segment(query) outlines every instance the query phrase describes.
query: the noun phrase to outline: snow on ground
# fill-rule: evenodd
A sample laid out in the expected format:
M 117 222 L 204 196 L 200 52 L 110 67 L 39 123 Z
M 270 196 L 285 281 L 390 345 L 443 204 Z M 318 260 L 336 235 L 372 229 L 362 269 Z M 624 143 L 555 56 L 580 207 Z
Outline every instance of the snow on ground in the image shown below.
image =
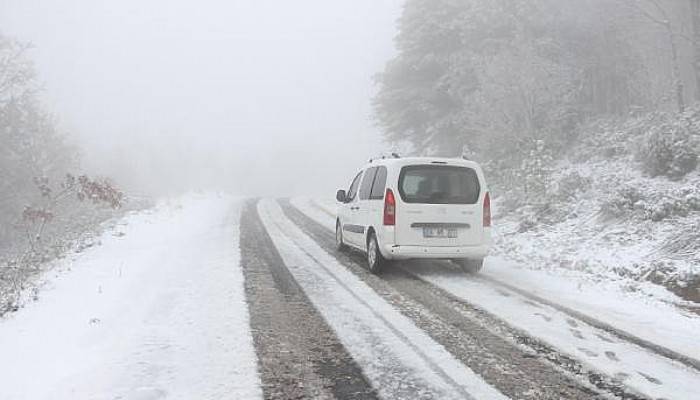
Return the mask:
M 290 199 L 290 203 L 295 207 L 318 223 L 333 231 L 335 230 L 336 216 L 335 211 L 331 212 L 327 206 L 319 201 L 303 197 L 299 197 Z
M 472 277 L 434 265 L 415 263 L 404 268 L 423 279 L 503 319 L 513 326 L 519 328 L 600 371 L 623 382 L 628 386 L 651 398 L 682 399 L 693 399 L 700 384 L 700 374 L 678 363 L 652 353 L 635 345 L 621 341 L 596 328 L 592 327 L 553 308 L 530 300 L 511 291 L 487 284 L 480 279 Z
M 696 359 L 700 359 L 700 347 L 698 343 L 698 332 L 700 332 L 700 317 L 694 314 L 684 312 L 676 307 L 667 303 L 618 292 L 614 283 L 596 282 L 567 278 L 548 271 L 532 270 L 498 256 L 494 256 L 487 259 L 485 266 L 481 273 L 486 276 L 546 299 L 551 299 L 568 308 L 593 317 L 603 322 L 643 339 L 660 345 L 677 352 Z
M 63 266 L 63 270 L 50 278 L 38 301 L 0 321 L 0 400 L 32 399 L 224 399 L 254 399 L 262 397 L 243 286 L 243 276 L 239 264 L 238 235 L 239 201 L 225 196 L 191 196 L 175 201 L 163 202 L 155 210 L 128 216 L 123 238 L 106 233 L 101 246 L 88 250 Z
M 542 269 L 536 270 L 498 256 L 487 257 L 485 266 L 481 273 L 496 280 L 547 299 L 597 319 L 640 338 L 660 345 L 695 359 L 700 359 L 700 348 L 697 337 L 700 330 L 700 319 L 697 315 L 685 312 L 670 304 L 653 297 L 642 297 L 637 294 L 620 291 L 617 283 L 596 282 L 585 279 L 577 279 L 577 275 L 563 275 L 556 271 Z M 292 204 L 313 219 L 332 231 L 335 229 L 335 219 L 326 212 L 319 209 L 319 204 L 324 204 L 326 208 L 330 208 L 332 203 L 327 200 L 312 201 L 304 198 L 293 199 Z M 510 322 L 510 315 L 505 315 L 505 319 Z M 479 286 L 488 286 L 481 282 Z M 502 296 L 496 298 L 504 300 Z
M 321 248 L 286 217 L 277 202 L 264 199 L 257 208 L 265 226 L 288 268 L 301 286 L 383 398 L 390 399 L 416 398 L 465 399 L 505 399 L 503 395 L 458 361 L 443 347 L 434 341 L 357 277 Z
M 328 214 L 335 217 L 337 215 L 338 203 L 335 199 L 323 198 L 321 199 L 311 199 L 310 201 L 312 205 L 315 205 L 326 212 Z
M 530 269 L 549 271 L 565 277 L 607 285 L 611 290 L 622 291 L 640 297 L 693 307 L 698 305 L 682 299 L 664 287 L 692 285 L 694 277 L 700 276 L 700 255 L 697 244 L 692 246 L 691 232 L 696 232 L 700 222 L 700 172 L 693 172 L 679 182 L 660 177 L 651 178 L 642 174 L 634 162 L 629 160 L 616 161 L 604 159 L 575 163 L 563 161 L 558 165 L 552 179 L 572 194 L 553 202 L 549 209 L 531 215 L 521 210 L 500 215 L 506 198 L 497 198 L 494 203 L 494 237 L 498 254 Z M 523 225 L 530 217 L 538 221 L 525 229 Z M 564 185 L 570 175 L 577 177 Z M 680 243 L 681 250 L 671 250 Z

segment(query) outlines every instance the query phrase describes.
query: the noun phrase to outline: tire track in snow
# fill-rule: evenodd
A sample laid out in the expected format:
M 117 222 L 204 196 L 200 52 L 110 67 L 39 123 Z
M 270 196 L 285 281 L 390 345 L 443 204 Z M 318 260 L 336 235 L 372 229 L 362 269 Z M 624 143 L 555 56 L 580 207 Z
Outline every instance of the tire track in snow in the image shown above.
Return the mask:
M 402 294 L 421 302 L 426 308 L 460 310 L 462 319 L 472 322 L 460 322 L 468 325 L 470 330 L 478 329 L 473 325 L 488 327 L 487 331 L 525 347 L 538 354 L 540 359 L 550 361 L 557 369 L 554 375 L 563 373 L 578 378 L 603 391 L 624 399 L 642 399 L 647 398 L 635 390 L 625 386 L 620 380 L 602 373 L 588 366 L 571 356 L 567 355 L 523 330 L 515 328 L 498 317 L 443 289 L 432 284 L 411 271 L 401 268 L 387 269 L 379 279 L 364 270 L 364 257 L 354 252 L 347 254 L 338 254 L 338 260 L 367 281 L 379 281 L 392 286 Z M 332 251 L 335 244 L 331 224 L 322 225 L 318 218 L 311 218 L 292 206 L 286 200 L 281 202 L 287 215 L 328 251 Z M 386 292 L 381 283 L 373 284 L 378 293 Z M 466 278 L 461 271 L 455 271 L 453 277 L 457 279 Z M 425 301 L 429 292 L 433 292 L 432 301 Z M 540 376 L 540 384 L 546 381 L 545 377 Z M 509 350 L 515 352 L 521 351 L 514 347 Z M 498 388 L 512 396 L 505 388 Z M 440 265 L 436 267 L 445 269 L 446 265 Z M 495 352 L 496 346 L 487 351 Z M 441 315 L 448 320 L 453 317 Z M 410 284 L 412 280 L 420 283 Z M 400 303 L 394 306 L 401 307 Z M 529 373 L 534 370 L 530 367 Z M 568 398 L 573 396 L 562 396 Z
M 500 286 L 508 290 L 541 304 L 549 306 L 576 319 L 584 322 L 591 326 L 606 332 L 616 337 L 621 340 L 631 343 L 655 353 L 660 356 L 679 362 L 699 372 L 700 372 L 700 360 L 684 355 L 675 351 L 641 338 L 590 316 L 521 289 L 489 276 L 479 276 L 478 279 Z
M 670 358 L 634 341 L 626 340 L 625 335 L 616 335 L 596 325 L 604 324 L 591 317 L 578 318 L 578 312 L 566 313 L 568 309 L 550 306 L 558 304 L 520 290 L 510 290 L 510 285 L 501 285 L 481 276 L 466 276 L 460 272 L 448 273 L 451 264 L 444 262 L 403 262 L 404 270 L 429 285 L 437 287 L 457 300 L 482 309 L 496 318 L 507 320 L 510 327 L 523 333 L 514 336 L 517 342 L 537 349 L 540 353 L 562 360 L 558 364 L 573 373 L 587 376 L 587 380 L 600 388 L 620 396 L 640 396 L 643 392 L 646 396 L 662 398 L 695 398 L 692 394 L 699 377 L 695 368 L 678 360 Z M 315 210 L 309 212 L 309 217 L 326 228 L 326 232 L 333 229 L 329 220 L 327 224 Z M 520 312 L 514 313 L 506 307 L 499 307 L 503 302 L 512 304 L 514 299 L 521 303 L 517 308 Z M 542 318 L 537 325 L 527 318 L 530 311 Z M 569 340 L 561 329 L 562 321 L 568 323 Z M 500 294 L 487 300 L 483 298 L 489 292 Z M 327 240 L 335 240 L 330 233 Z M 575 322 L 578 326 L 572 327 L 570 322 Z M 598 323 L 588 323 L 588 318 Z M 299 204 L 305 209 L 309 206 Z M 541 310 L 547 310 L 546 316 Z
M 299 399 L 303 398 L 372 400 L 376 398 L 376 394 L 357 365 L 338 340 L 332 330 L 314 308 L 294 278 L 287 269 L 258 216 L 256 202 L 250 200 L 242 211 L 240 241 L 242 266 L 245 277 L 245 288 L 249 304 L 251 325 L 263 386 L 264 398 L 269 399 Z
M 286 217 L 276 202 L 266 201 L 259 204 L 259 211 L 265 225 L 288 267 L 320 311 L 361 366 L 383 398 L 398 399 L 415 398 L 438 399 L 505 399 L 503 395 L 487 384 L 426 334 L 384 300 L 372 289 L 341 265 Z
M 496 285 L 527 298 L 536 303 L 549 306 L 578 320 L 582 321 L 591 326 L 606 332 L 620 340 L 631 343 L 648 350 L 658 355 L 680 363 L 700 373 L 700 360 L 675 351 L 664 346 L 642 338 L 624 330 L 602 321 L 590 315 L 578 311 L 509 284 L 492 277 L 483 275 L 480 275 L 476 278 L 492 285 Z M 305 206 L 293 204 L 303 212 L 307 212 L 302 208 L 306 206 L 314 207 L 328 215 L 328 210 L 313 200 L 309 200 Z M 312 218 L 318 223 L 324 225 L 316 218 Z M 335 216 L 331 216 L 334 225 Z
M 400 265 L 403 270 L 430 285 L 441 289 L 456 299 L 483 309 L 490 314 L 503 319 L 513 328 L 527 333 L 517 339 L 525 344 L 540 346 L 545 342 L 547 347 L 567 358 L 576 360 L 592 382 L 599 386 L 604 385 L 612 389 L 615 381 L 649 398 L 680 399 L 692 399 L 694 389 L 700 381 L 700 374 L 682 364 L 664 357 L 628 341 L 607 337 L 607 333 L 599 329 L 545 304 L 534 303 L 531 298 L 522 296 L 497 285 L 489 285 L 486 281 L 462 274 L 458 271 L 451 272 L 448 263 L 423 263 L 413 262 Z
M 490 384 L 512 398 L 529 399 L 582 399 L 601 398 L 594 386 L 582 383 L 579 379 L 540 359 L 529 349 L 524 349 L 512 340 L 503 339 L 503 334 L 498 335 L 493 333 L 496 326 L 506 326 L 500 320 L 486 319 L 481 311 L 453 299 L 401 270 L 389 270 L 380 277 L 368 273 L 364 266 L 364 257 L 355 252 L 339 253 L 334 250 L 334 236 L 327 227 L 323 227 L 293 207 L 286 201 L 280 201 L 285 214 L 319 245 L 326 251 L 333 254 L 339 262 L 414 323 L 463 363 L 481 376 Z M 629 399 L 641 398 L 630 394 Z M 571 359 L 564 362 L 571 363 Z

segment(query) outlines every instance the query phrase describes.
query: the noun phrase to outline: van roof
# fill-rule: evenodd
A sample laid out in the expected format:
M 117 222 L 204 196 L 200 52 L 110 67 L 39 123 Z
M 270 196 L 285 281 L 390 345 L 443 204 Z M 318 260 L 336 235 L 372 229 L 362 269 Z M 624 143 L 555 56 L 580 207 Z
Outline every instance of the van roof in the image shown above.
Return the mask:
M 460 158 L 434 157 L 406 157 L 402 158 L 383 158 L 372 160 L 363 167 L 363 169 L 379 165 L 402 167 L 407 165 L 426 164 L 440 164 L 465 166 L 477 169 L 480 169 L 479 164 L 473 161 L 467 160 Z

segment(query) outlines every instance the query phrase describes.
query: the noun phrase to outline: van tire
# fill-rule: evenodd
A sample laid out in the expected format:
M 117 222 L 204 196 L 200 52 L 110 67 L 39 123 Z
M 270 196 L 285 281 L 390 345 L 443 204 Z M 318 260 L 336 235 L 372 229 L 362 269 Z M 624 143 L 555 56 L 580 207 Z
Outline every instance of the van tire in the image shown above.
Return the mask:
M 367 243 L 367 258 L 368 270 L 373 274 L 379 274 L 387 263 L 387 261 L 380 252 L 378 242 L 375 233 L 371 232 L 368 238 Z
M 461 268 L 465 273 L 471 274 L 475 274 L 479 272 L 483 267 L 484 259 L 460 259 L 455 261 Z
M 342 228 L 340 221 L 338 220 L 336 223 L 336 250 L 338 251 L 342 251 L 346 250 L 347 246 L 344 243 Z

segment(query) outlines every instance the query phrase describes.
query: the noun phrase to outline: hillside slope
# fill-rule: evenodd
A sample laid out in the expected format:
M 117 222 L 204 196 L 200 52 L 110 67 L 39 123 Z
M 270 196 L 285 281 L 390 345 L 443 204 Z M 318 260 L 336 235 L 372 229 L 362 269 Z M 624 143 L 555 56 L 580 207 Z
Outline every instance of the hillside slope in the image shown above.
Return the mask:
M 625 290 L 661 297 L 671 302 L 691 307 L 700 300 L 700 174 L 697 168 L 700 138 L 700 112 L 696 109 L 681 114 L 654 113 L 622 121 L 599 121 L 583 128 L 578 141 L 546 173 L 545 191 L 537 202 L 520 201 L 523 196 L 514 189 L 503 191 L 496 204 L 497 252 L 533 269 L 549 269 L 567 275 L 578 275 L 588 280 L 617 283 Z

